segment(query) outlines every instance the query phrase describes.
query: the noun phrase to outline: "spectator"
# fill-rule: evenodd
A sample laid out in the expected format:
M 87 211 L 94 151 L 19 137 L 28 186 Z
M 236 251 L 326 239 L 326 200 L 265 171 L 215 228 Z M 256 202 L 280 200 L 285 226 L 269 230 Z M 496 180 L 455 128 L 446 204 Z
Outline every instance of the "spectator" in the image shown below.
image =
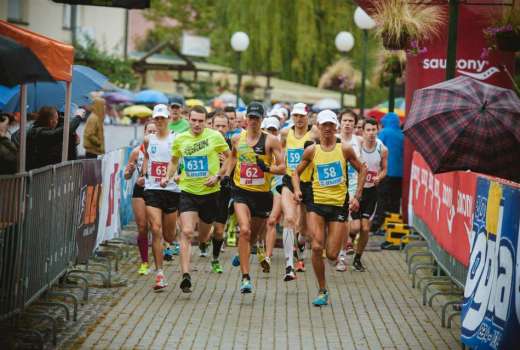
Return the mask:
M 86 153 L 86 158 L 97 158 L 97 156 L 105 153 L 104 126 L 103 122 L 105 114 L 105 101 L 101 98 L 98 97 L 94 99 L 92 107 L 91 106 L 92 111 L 87 120 L 83 134 L 83 143 Z
M 11 142 L 8 136 L 9 120 L 9 116 L 1 114 L 0 117 L 0 175 L 13 174 L 17 172 L 17 149 L 15 145 Z
M 27 170 L 39 168 L 44 166 L 61 162 L 63 137 L 63 119 L 60 121 L 56 108 L 47 106 L 40 109 L 37 119 L 27 133 Z M 75 133 L 82 119 L 81 110 L 77 110 L 81 114 L 74 117 L 71 122 L 69 130 L 71 134 Z
M 381 119 L 381 123 L 383 128 L 379 133 L 378 137 L 388 149 L 388 170 L 387 175 L 381 185 L 383 205 L 385 211 L 396 213 L 400 213 L 400 206 L 402 187 L 403 163 L 403 148 L 404 136 L 400 126 L 400 121 L 398 116 L 394 113 L 389 113 Z

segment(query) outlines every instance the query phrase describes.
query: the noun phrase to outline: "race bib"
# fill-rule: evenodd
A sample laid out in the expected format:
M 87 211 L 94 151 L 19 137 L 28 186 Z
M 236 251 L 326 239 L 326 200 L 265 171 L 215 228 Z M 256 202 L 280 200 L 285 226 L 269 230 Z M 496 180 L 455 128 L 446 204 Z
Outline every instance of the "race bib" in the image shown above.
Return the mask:
M 264 172 L 255 164 L 245 163 L 241 163 L 240 170 L 240 184 L 245 185 L 262 185 L 265 183 Z
M 293 170 L 295 170 L 298 165 L 301 161 L 304 150 L 302 149 L 287 149 L 287 162 L 289 167 Z
M 375 177 L 377 176 L 377 172 L 373 171 L 368 171 L 367 174 L 366 179 L 366 183 L 370 184 L 374 184 L 375 182 Z
M 208 160 L 207 156 L 187 156 L 183 158 L 184 160 L 184 171 L 188 177 L 193 177 L 197 178 L 202 177 L 207 177 L 209 173 L 208 169 Z
M 340 184 L 343 180 L 343 172 L 340 160 L 335 162 L 317 165 L 318 179 L 320 186 L 325 187 L 334 186 Z
M 166 176 L 167 172 L 168 164 L 168 162 L 162 162 L 152 161 L 151 164 L 151 176 L 159 179 Z

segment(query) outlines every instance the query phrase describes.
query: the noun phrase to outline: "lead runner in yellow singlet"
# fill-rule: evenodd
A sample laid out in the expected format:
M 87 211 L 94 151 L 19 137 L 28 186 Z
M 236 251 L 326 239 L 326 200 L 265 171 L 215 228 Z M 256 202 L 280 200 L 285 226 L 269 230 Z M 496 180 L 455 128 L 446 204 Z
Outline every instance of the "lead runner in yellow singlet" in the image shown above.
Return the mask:
M 351 163 L 358 172 L 358 182 L 356 194 L 350 205 L 352 210 L 356 211 L 359 207 L 359 203 L 367 171 L 365 166 L 360 161 L 352 148 L 344 144 L 336 142 L 336 135 L 338 124 L 336 114 L 330 110 L 324 110 L 317 115 L 318 125 L 320 133 L 320 143 L 306 148 L 303 154 L 302 159 L 292 177 L 293 182 L 295 199 L 299 202 L 303 199 L 300 183 L 300 176 L 308 166 L 313 168 L 311 198 L 307 204 L 308 216 L 308 229 L 312 238 L 312 264 L 319 286 L 319 296 L 311 302 L 316 306 L 323 306 L 328 304 L 329 294 L 326 287 L 325 274 L 325 267 L 322 255 L 324 248 L 328 259 L 335 262 L 337 258 L 346 234 L 345 223 L 349 202 L 347 188 L 348 181 L 347 176 L 347 161 Z
M 256 241 L 256 236 L 264 230 L 266 221 L 272 209 L 273 197 L 271 190 L 271 182 L 273 174 L 281 175 L 285 173 L 285 166 L 283 159 L 280 141 L 275 137 L 261 131 L 261 123 L 265 113 L 263 105 L 257 102 L 252 102 L 248 107 L 246 112 L 247 124 L 247 129 L 232 138 L 232 148 L 230 164 L 227 170 L 229 176 L 234 166 L 234 174 L 232 184 L 232 198 L 236 215 L 240 230 L 238 249 L 242 276 L 240 288 L 241 293 L 252 293 L 251 279 L 249 273 L 249 264 L 251 241 Z

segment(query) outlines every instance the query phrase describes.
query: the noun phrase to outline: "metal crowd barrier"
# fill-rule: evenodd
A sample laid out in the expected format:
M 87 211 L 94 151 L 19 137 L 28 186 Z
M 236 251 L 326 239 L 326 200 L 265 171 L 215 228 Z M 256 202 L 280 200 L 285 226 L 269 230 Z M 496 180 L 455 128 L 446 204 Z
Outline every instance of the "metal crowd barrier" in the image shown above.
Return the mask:
M 0 320 L 8 318 L 20 312 L 54 284 L 74 262 L 77 253 L 76 234 L 80 204 L 80 195 L 83 165 L 81 161 L 72 161 L 39 169 L 19 175 L 0 177 L 0 282 Z

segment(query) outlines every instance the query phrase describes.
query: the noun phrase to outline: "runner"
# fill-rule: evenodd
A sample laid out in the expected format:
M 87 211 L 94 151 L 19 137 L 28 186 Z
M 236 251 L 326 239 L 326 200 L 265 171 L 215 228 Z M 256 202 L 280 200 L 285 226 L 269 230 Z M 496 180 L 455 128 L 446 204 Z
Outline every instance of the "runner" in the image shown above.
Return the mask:
M 249 273 L 249 261 L 251 246 L 251 242 L 255 242 L 258 233 L 265 229 L 265 223 L 272 209 L 273 197 L 271 190 L 271 179 L 273 174 L 281 174 L 285 173 L 280 142 L 276 137 L 263 133 L 260 128 L 262 119 L 265 115 L 263 104 L 253 101 L 248 107 L 246 112 L 247 124 L 247 129 L 232 138 L 232 148 L 230 165 L 227 170 L 229 175 L 232 169 L 232 165 L 236 163 L 233 179 L 232 197 L 235 211 L 240 229 L 239 246 L 239 257 L 242 276 L 240 289 L 241 293 L 252 293 L 252 285 Z
M 225 157 L 229 158 L 229 148 L 223 136 L 217 131 L 205 127 L 207 115 L 206 109 L 201 106 L 194 106 L 190 111 L 188 116 L 191 130 L 178 135 L 172 146 L 172 156 L 168 169 L 166 179 L 172 179 L 177 174 L 179 160 L 182 159 L 183 165 L 179 181 L 179 186 L 181 190 L 179 210 L 181 226 L 181 250 L 180 257 L 183 276 L 180 287 L 184 293 L 190 293 L 192 286 L 190 272 L 191 242 L 196 228 L 198 226 L 199 240 L 203 245 L 207 241 L 212 225 L 216 218 L 216 210 L 220 187 L 219 183 L 226 169 L 225 164 L 220 168 L 219 154 L 223 153 Z M 212 268 L 218 272 L 222 270 L 217 259 Z M 222 239 L 215 243 L 220 251 L 223 241 Z
M 266 224 L 265 245 L 261 244 L 259 251 L 258 258 L 265 274 L 270 272 L 272 254 L 276 239 L 276 226 L 279 222 L 282 216 L 282 209 L 281 196 L 277 189 L 277 187 L 282 185 L 282 181 L 283 175 L 275 175 L 272 179 L 271 191 L 273 194 L 273 207 Z M 274 117 L 269 117 L 264 119 L 262 125 L 262 129 L 266 132 L 278 138 L 280 137 L 278 133 L 280 126 L 280 122 L 278 118 Z
M 377 208 L 377 186 L 386 175 L 388 151 L 381 142 L 377 140 L 377 132 L 378 128 L 376 119 L 368 118 L 363 125 L 363 139 L 361 145 L 361 156 L 368 169 L 368 171 L 362 194 L 359 211 L 352 213 L 352 220 L 361 220 L 361 227 L 353 263 L 354 271 L 362 272 L 366 270 L 365 266 L 361 263 L 361 257 L 368 242 L 372 218 Z
M 283 240 L 284 254 L 286 262 L 286 273 L 284 277 L 284 281 L 290 281 L 295 279 L 295 271 L 293 263 L 293 257 L 295 245 L 295 233 L 299 233 L 300 237 L 305 238 L 305 222 L 306 214 L 304 206 L 297 202 L 294 198 L 293 188 L 291 178 L 292 174 L 300 162 L 304 151 L 305 142 L 314 140 L 317 130 L 308 125 L 307 110 L 307 106 L 303 103 L 296 103 L 291 112 L 291 117 L 294 125 L 281 131 L 282 146 L 285 152 L 286 166 L 286 175 L 283 175 L 282 184 L 278 189 L 281 194 L 281 201 L 284 220 L 283 227 Z M 304 181 L 310 181 L 310 167 L 302 176 Z M 303 259 L 298 259 L 297 268 L 300 271 L 304 271 Z M 304 246 L 305 240 L 300 239 L 299 246 Z
M 188 130 L 190 126 L 188 121 L 182 117 L 183 105 L 179 102 L 175 101 L 170 103 L 170 109 L 169 107 L 171 119 L 168 125 L 169 130 L 178 134 Z
M 355 128 L 358 121 L 358 117 L 356 113 L 350 109 L 347 109 L 340 113 L 341 139 L 343 143 L 351 147 L 355 152 L 357 157 L 360 158 L 361 154 L 361 146 L 362 138 L 354 134 Z M 350 219 L 346 223 L 346 233 L 345 243 L 340 253 L 338 261 L 336 266 L 336 270 L 342 272 L 347 270 L 346 256 L 354 253 L 353 243 L 359 230 L 359 220 L 354 220 Z M 354 198 L 357 188 L 357 172 L 349 163 L 348 170 L 348 191 L 350 199 Z
M 328 259 L 332 261 L 336 261 L 344 239 L 346 214 L 349 203 L 348 199 L 346 166 L 348 161 L 359 171 L 357 193 L 350 204 L 352 210 L 357 210 L 359 205 L 358 200 L 360 198 L 366 174 L 366 169 L 356 156 L 352 148 L 336 141 L 336 132 L 338 124 L 336 114 L 330 110 L 323 110 L 317 116 L 320 134 L 320 143 L 306 148 L 303 154 L 301 161 L 293 175 L 294 196 L 298 202 L 302 201 L 302 193 L 300 185 L 300 176 L 307 167 L 312 167 L 313 172 L 312 191 L 312 201 L 308 206 L 308 226 L 312 239 L 312 263 L 319 286 L 319 296 L 311 302 L 316 306 L 323 306 L 328 304 L 329 294 L 326 287 L 325 274 L 325 268 L 322 256 L 324 248 Z
M 179 201 L 179 193 L 180 191 L 174 182 L 168 183 L 166 177 L 168 163 L 171 157 L 170 154 L 171 147 L 175 138 L 175 134 L 171 134 L 168 129 L 168 119 L 169 115 L 168 106 L 161 104 L 157 104 L 154 108 L 152 116 L 157 129 L 157 134 L 148 135 L 144 140 L 144 154 L 143 171 L 145 178 L 145 185 L 144 198 L 146 206 L 146 213 L 152 234 L 152 248 L 156 269 L 156 283 L 154 287 L 154 291 L 162 291 L 167 285 L 163 270 L 163 265 L 162 242 L 163 238 L 167 243 L 171 243 L 175 239 L 176 231 L 177 212 Z
M 124 172 L 124 176 L 126 180 L 131 179 L 136 169 L 139 176 L 133 188 L 132 201 L 132 205 L 134 216 L 138 231 L 137 243 L 141 259 L 141 263 L 137 274 L 144 275 L 148 275 L 149 271 L 148 256 L 148 225 L 146 217 L 146 205 L 143 197 L 144 193 L 144 177 L 140 176 L 143 168 L 144 154 L 144 144 L 141 144 L 133 149 L 130 155 L 129 160 Z M 156 127 L 154 121 L 150 120 L 145 124 L 144 131 L 145 137 L 156 133 Z

